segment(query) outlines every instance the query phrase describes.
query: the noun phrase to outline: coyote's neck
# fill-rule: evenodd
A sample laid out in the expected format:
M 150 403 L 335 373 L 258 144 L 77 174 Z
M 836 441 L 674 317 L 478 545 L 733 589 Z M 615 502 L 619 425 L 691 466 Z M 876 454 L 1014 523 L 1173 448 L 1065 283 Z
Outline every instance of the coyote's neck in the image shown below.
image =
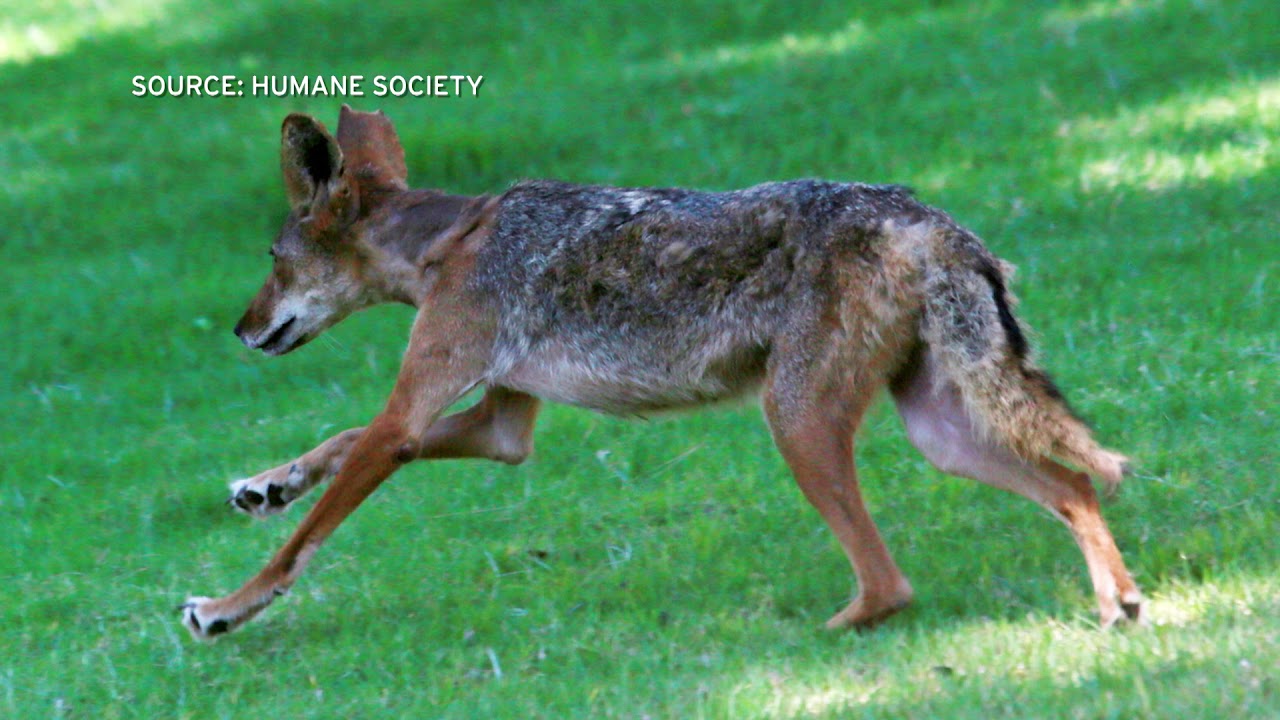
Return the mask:
M 427 249 L 469 209 L 486 198 L 447 194 L 436 190 L 409 190 L 394 193 L 379 201 L 380 207 L 368 217 L 363 235 L 374 254 L 371 260 L 374 270 L 368 282 L 377 284 L 381 300 L 419 306 L 424 292 L 422 258 Z

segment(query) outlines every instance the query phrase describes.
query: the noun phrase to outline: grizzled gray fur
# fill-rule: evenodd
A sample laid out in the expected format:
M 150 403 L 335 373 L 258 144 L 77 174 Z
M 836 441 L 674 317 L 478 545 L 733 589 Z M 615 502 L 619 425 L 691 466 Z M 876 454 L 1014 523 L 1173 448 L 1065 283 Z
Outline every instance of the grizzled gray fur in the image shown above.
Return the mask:
M 738 191 L 714 193 L 681 189 L 615 188 L 542 181 L 519 183 L 502 196 L 489 241 L 478 257 L 471 287 L 498 304 L 499 331 L 490 380 L 545 397 L 612 413 L 633 413 L 682 407 L 731 397 L 760 383 L 771 346 L 779 335 L 804 332 L 816 309 L 833 304 L 833 258 L 874 258 L 889 239 L 884 232 L 885 219 L 896 218 L 903 227 L 927 220 L 954 229 L 947 215 L 919 203 L 904 187 L 802 180 L 764 184 Z M 578 382 L 565 382 L 565 372 L 579 376 Z

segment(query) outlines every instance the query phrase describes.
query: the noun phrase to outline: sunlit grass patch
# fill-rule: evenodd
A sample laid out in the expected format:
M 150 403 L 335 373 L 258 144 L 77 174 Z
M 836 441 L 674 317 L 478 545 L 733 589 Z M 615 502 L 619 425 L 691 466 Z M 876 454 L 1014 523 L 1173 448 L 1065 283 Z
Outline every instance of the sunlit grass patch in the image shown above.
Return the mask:
M 693 74 L 710 71 L 726 71 L 754 65 L 780 63 L 796 59 L 829 57 L 842 55 L 870 38 L 870 31 L 864 22 L 852 20 L 845 27 L 831 32 L 798 34 L 784 33 L 771 40 L 748 43 L 725 44 L 711 49 L 694 52 L 674 51 L 661 61 L 629 66 L 624 73 L 641 76 L 672 74 Z
M 1066 3 L 1051 7 L 1045 13 L 1041 24 L 1046 28 L 1057 30 L 1073 30 L 1080 24 L 1101 21 L 1139 17 L 1146 12 L 1166 7 L 1166 0 L 1094 0 L 1078 3 Z
M 1104 158 L 1086 161 L 1080 173 L 1081 188 L 1087 192 L 1115 189 L 1122 186 L 1157 191 L 1188 183 L 1230 182 L 1258 175 L 1280 164 L 1280 146 L 1275 139 L 1280 131 L 1280 80 L 1237 82 L 1224 89 L 1186 91 L 1147 106 L 1124 109 L 1109 118 L 1091 117 L 1065 123 L 1059 133 L 1084 146 L 1090 155 L 1107 154 Z
M 0 4 L 0 59 L 0 65 L 11 62 L 26 62 L 33 59 L 56 56 L 67 52 L 84 40 L 136 29 L 151 24 L 164 17 L 169 0 L 65 0 L 58 2 L 23 2 L 19 0 L 7 0 Z
M 848 656 L 830 658 L 817 666 L 793 667 L 771 659 L 745 668 L 727 695 L 728 716 L 771 717 L 841 717 L 862 712 L 896 714 L 936 713 L 935 717 L 956 716 L 979 702 L 994 709 L 997 717 L 1070 717 L 1075 693 L 1091 695 L 1114 712 L 1145 717 L 1162 704 L 1159 686 L 1150 676 L 1152 669 L 1167 676 L 1221 664 L 1239 671 L 1238 683 L 1213 688 L 1205 704 L 1242 708 L 1265 706 L 1260 684 L 1280 657 L 1274 628 L 1256 637 L 1240 623 L 1280 620 L 1280 582 L 1268 576 L 1249 576 L 1198 585 L 1175 585 L 1149 598 L 1147 626 L 1125 626 L 1104 634 L 1085 621 L 1066 623 L 1033 615 L 1019 620 L 966 622 L 941 632 L 913 631 L 885 642 L 873 637 L 860 648 L 851 642 Z M 1124 691 L 1107 697 L 1097 697 L 1107 688 Z
M 1164 190 L 1190 183 L 1200 183 L 1211 180 L 1233 181 L 1254 176 L 1274 165 L 1280 158 L 1276 143 L 1267 138 L 1252 144 L 1225 143 L 1216 149 L 1179 153 L 1150 150 L 1139 154 L 1125 153 L 1103 160 L 1088 163 L 1080 173 L 1081 188 L 1086 192 L 1123 186 L 1136 187 L 1152 191 Z

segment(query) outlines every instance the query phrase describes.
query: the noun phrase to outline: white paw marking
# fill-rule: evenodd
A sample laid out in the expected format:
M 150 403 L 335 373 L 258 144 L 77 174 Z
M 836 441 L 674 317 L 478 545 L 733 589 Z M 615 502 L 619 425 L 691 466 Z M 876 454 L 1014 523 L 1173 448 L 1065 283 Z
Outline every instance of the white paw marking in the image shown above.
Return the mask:
M 214 601 L 206 597 L 190 597 L 179 608 L 183 615 L 183 624 L 197 640 L 207 641 L 232 629 L 233 625 L 229 620 L 217 617 L 208 611 L 207 606 Z
M 229 486 L 231 494 L 228 503 L 238 511 L 255 517 L 262 518 L 277 514 L 285 510 L 291 502 L 301 495 L 303 473 L 296 464 L 289 468 L 287 479 L 278 479 L 279 473 L 275 471 L 269 471 L 254 477 L 233 481 Z

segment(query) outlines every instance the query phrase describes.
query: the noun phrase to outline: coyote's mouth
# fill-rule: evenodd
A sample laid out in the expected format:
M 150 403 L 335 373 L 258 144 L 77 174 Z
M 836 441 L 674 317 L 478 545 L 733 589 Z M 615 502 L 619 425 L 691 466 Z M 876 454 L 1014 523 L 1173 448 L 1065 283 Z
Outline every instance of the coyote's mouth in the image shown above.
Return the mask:
M 257 344 L 257 348 L 269 355 L 280 355 L 292 349 L 294 345 L 293 341 L 286 342 L 290 331 L 296 323 L 298 317 L 294 316 L 277 326 L 267 337 Z

